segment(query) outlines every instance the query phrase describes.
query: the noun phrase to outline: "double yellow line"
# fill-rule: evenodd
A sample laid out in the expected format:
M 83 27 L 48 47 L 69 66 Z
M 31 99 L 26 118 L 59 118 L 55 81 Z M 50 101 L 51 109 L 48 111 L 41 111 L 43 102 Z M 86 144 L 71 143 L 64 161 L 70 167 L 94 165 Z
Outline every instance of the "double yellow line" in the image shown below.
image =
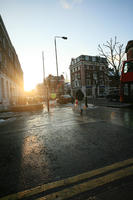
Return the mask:
M 127 160 L 125 160 L 121 162 L 115 163 L 111 165 L 101 168 L 94 170 L 72 177 L 62 180 L 46 184 L 27 190 L 13 194 L 0 198 L 0 200 L 17 200 L 22 199 L 25 197 L 29 197 L 29 199 L 32 199 L 32 196 L 53 189 L 57 189 L 59 187 L 63 187 L 63 190 L 59 189 L 59 191 L 57 192 L 52 192 L 47 195 L 43 197 L 38 198 L 35 200 L 53 200 L 57 199 L 57 198 L 62 200 L 65 199 L 70 198 L 81 193 L 88 191 L 97 187 L 102 186 L 106 184 L 128 176 L 133 175 L 133 158 Z M 85 180 L 90 178 L 94 178 L 93 179 L 83 182 Z M 84 183 L 76 183 L 79 182 L 81 181 Z M 72 187 L 71 184 L 75 184 Z M 96 178 L 95 176 L 100 176 Z

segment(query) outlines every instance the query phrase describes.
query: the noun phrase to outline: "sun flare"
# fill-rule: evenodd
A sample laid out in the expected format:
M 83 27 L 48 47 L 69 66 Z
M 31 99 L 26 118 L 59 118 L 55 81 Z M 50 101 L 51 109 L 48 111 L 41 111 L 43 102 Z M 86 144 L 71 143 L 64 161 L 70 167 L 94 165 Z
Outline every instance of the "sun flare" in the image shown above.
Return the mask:
M 37 84 L 37 83 L 34 82 L 34 80 L 30 79 L 26 80 L 24 80 L 24 90 L 26 91 L 30 91 L 34 89 L 35 89 L 35 88 Z

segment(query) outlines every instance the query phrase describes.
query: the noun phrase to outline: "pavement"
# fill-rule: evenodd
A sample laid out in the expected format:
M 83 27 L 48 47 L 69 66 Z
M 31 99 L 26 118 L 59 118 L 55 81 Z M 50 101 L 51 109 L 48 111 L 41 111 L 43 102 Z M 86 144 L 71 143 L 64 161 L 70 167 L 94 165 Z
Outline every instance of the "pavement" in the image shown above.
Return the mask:
M 111 101 L 106 98 L 95 98 L 97 99 L 92 100 L 94 99 L 88 99 L 88 104 L 91 104 L 97 106 L 114 107 L 112 108 L 124 108 L 133 107 L 133 104 L 129 103 L 122 103 L 118 101 Z

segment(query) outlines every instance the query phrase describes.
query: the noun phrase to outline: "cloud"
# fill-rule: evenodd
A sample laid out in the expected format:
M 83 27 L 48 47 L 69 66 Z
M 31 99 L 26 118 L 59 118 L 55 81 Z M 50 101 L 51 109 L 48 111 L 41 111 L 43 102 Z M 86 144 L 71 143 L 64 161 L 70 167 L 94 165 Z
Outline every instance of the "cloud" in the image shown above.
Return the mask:
M 77 4 L 79 4 L 83 2 L 83 0 L 60 0 L 60 2 L 63 8 L 66 9 L 71 9 Z
M 61 4 L 64 9 L 71 9 L 72 7 L 71 3 L 68 2 L 68 0 L 60 0 Z

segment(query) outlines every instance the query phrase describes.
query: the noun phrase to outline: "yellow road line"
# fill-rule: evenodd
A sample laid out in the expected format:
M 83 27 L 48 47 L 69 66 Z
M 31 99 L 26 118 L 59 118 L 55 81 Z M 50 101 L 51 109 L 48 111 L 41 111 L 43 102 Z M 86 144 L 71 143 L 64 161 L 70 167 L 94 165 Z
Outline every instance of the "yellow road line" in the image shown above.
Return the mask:
M 109 172 L 107 171 L 118 169 L 116 168 L 127 166 L 125 165 L 133 164 L 133 158 L 119 162 L 113 164 L 105 167 L 90 171 L 85 173 L 79 174 L 79 175 L 68 178 L 54 182 L 35 187 L 28 190 L 27 190 L 13 194 L 5 196 L 5 197 L 0 198 L 0 200 L 15 200 L 34 195 L 45 191 L 49 189 L 51 189 L 62 186 L 66 186 L 70 184 L 75 183 L 78 181 L 85 180 L 83 179 L 94 177 L 92 176 L 98 175 L 102 173 Z
M 85 182 L 63 190 L 58 192 L 53 193 L 37 199 L 35 200 L 54 200 L 58 199 L 63 200 L 69 198 L 70 198 L 81 193 L 86 192 L 97 187 L 102 186 L 106 184 L 114 181 L 125 177 L 131 175 L 133 175 L 133 166 L 129 167 L 112 173 L 99 178 L 94 179 L 87 182 Z

